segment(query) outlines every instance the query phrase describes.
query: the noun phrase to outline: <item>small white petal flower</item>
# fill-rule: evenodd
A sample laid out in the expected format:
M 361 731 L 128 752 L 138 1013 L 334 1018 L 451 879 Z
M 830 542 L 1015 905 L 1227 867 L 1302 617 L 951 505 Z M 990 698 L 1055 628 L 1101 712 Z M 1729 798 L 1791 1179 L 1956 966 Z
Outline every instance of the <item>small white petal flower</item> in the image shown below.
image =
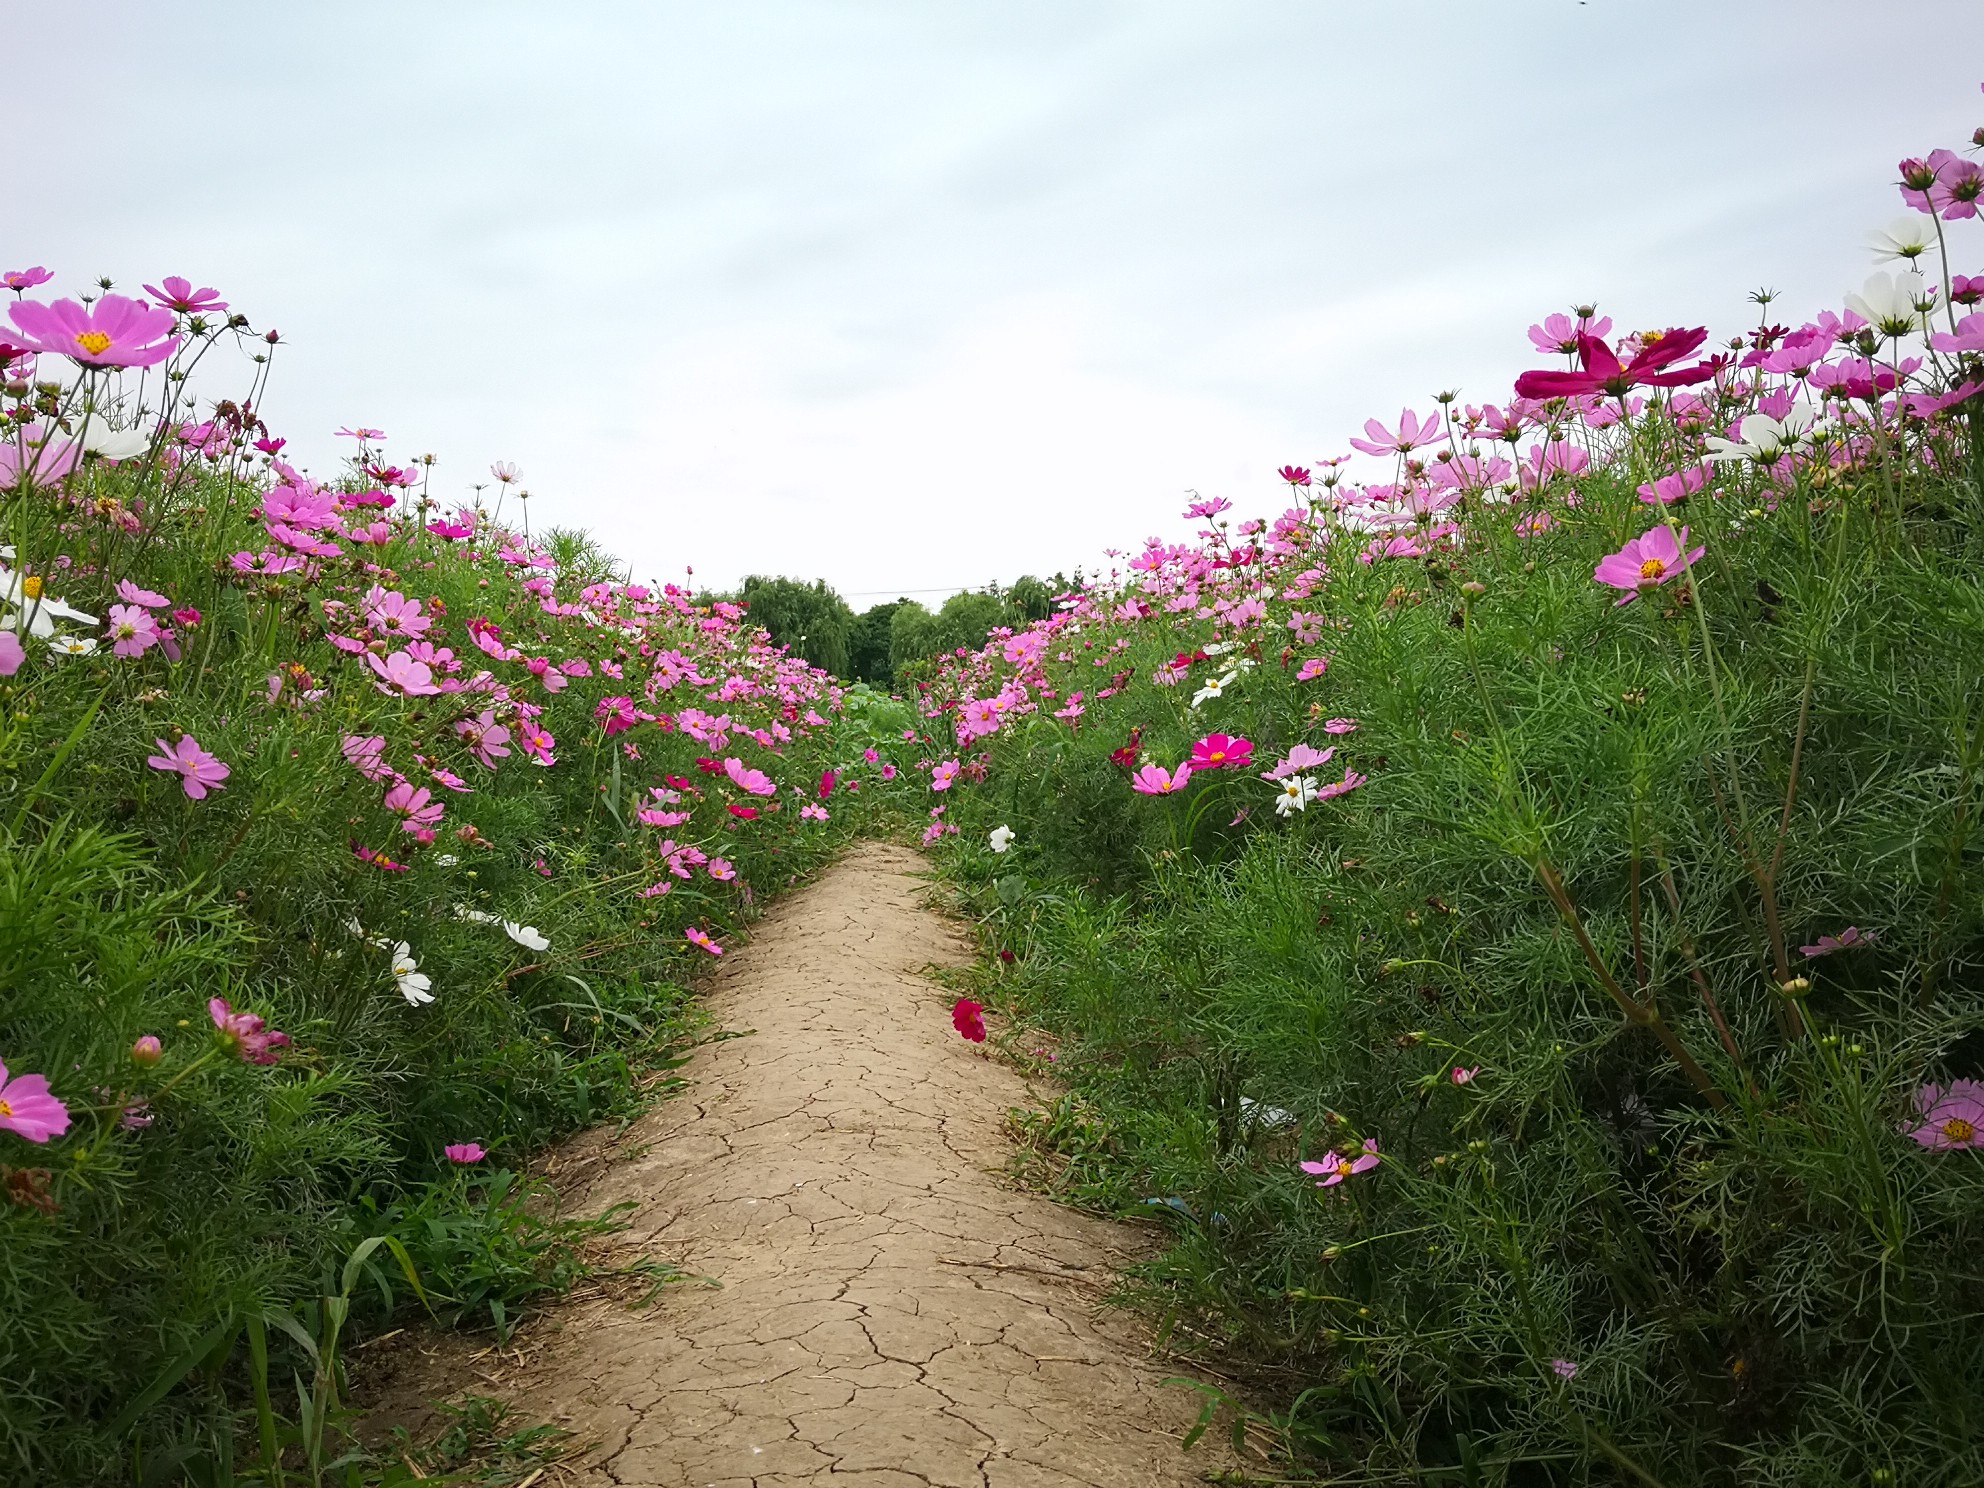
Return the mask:
M 84 431 L 82 442 L 84 449 L 110 461 L 123 461 L 143 454 L 149 449 L 151 441 L 148 437 L 134 430 L 119 430 L 93 420 Z
M 1878 229 L 1869 234 L 1869 245 L 1877 262 L 1912 261 L 1934 246 L 1936 241 L 1933 219 L 1917 212 L 1895 217 L 1885 229 Z
M 1882 337 L 1899 338 L 1919 333 L 1926 323 L 1927 309 L 1933 305 L 1934 293 L 1921 273 L 1906 269 L 1898 274 L 1875 273 L 1866 280 L 1860 293 L 1845 295 L 1846 306 L 1864 318 Z
M 503 926 L 505 932 L 513 941 L 533 951 L 544 951 L 549 949 L 551 943 L 534 926 L 522 925 L 516 922 L 504 921 Z
M 62 633 L 51 636 L 49 642 L 51 652 L 58 655 L 79 656 L 88 656 L 97 649 L 97 641 L 93 638 L 67 633 Z
M 1305 811 L 1308 804 L 1316 798 L 1317 786 L 1315 778 L 1308 776 L 1291 776 L 1281 782 L 1280 791 L 1275 804 L 1276 813 L 1285 817 L 1297 811 Z
M 436 1000 L 431 991 L 431 979 L 419 970 L 408 943 L 401 941 L 393 947 L 391 968 L 398 990 L 409 1004 L 415 1006 L 431 1003 Z
M 500 922 L 499 916 L 458 903 L 453 910 L 458 920 L 481 924 L 495 924 Z
M 1003 824 L 989 834 L 989 846 L 994 853 L 1003 854 L 1008 850 L 1017 835 L 1008 826 Z

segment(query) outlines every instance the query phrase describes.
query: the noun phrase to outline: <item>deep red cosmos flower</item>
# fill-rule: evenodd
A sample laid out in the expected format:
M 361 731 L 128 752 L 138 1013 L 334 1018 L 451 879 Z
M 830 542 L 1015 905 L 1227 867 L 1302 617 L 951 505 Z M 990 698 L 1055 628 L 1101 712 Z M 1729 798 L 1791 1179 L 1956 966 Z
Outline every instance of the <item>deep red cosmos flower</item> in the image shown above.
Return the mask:
M 1541 399 L 1599 394 L 1620 398 L 1636 386 L 1684 386 L 1709 380 L 1722 365 L 1719 357 L 1674 371 L 1661 371 L 1697 351 L 1708 339 L 1705 326 L 1689 330 L 1675 328 L 1643 336 L 1641 347 L 1630 362 L 1622 364 L 1607 342 L 1588 335 L 1579 337 L 1580 371 L 1531 370 L 1518 377 L 1514 389 L 1520 397 Z

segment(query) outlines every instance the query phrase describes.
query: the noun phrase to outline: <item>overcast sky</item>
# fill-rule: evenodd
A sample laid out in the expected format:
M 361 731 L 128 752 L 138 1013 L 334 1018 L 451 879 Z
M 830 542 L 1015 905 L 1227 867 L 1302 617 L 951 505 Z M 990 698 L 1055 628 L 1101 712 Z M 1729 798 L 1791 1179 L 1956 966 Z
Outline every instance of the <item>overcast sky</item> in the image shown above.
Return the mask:
M 856 603 L 1073 567 L 1158 532 L 1177 536 L 1187 489 L 1278 511 L 1277 466 L 1345 451 L 1348 432 L 1445 387 L 1497 399 L 1531 360 L 1523 328 L 1546 312 L 1593 298 L 1625 328 L 1704 320 L 1721 335 L 1751 324 L 1750 289 L 1779 288 L 1781 320 L 1833 305 L 1872 268 L 1864 236 L 1900 211 L 1893 164 L 1984 124 L 1984 6 L 1970 0 L 1846 4 L 1807 0 L 1508 0 L 1504 3 L 837 0 L 606 3 L 0 0 L 10 184 L 0 209 L 0 269 L 45 262 L 69 294 L 104 273 L 126 290 L 175 272 L 212 286 L 285 343 L 264 412 L 301 460 L 326 473 L 344 423 L 385 428 L 392 457 L 434 451 L 438 491 L 463 495 L 497 458 L 522 465 L 534 520 L 590 527 L 641 576 L 728 583 L 751 570 L 826 577 Z

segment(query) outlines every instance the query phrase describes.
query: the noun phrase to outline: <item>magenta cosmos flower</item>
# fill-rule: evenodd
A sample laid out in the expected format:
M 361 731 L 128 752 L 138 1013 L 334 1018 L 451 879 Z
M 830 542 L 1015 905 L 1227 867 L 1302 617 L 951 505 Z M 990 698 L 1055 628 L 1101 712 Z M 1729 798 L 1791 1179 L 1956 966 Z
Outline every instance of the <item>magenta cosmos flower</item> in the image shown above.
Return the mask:
M 470 1165 L 481 1161 L 487 1156 L 487 1152 L 479 1143 L 468 1142 L 446 1145 L 443 1150 L 444 1155 L 450 1162 L 459 1165 Z
M 724 953 L 723 949 L 708 933 L 697 927 L 691 926 L 685 930 L 685 938 L 691 943 L 715 957 L 721 957 Z
M 981 1003 L 968 999 L 959 999 L 954 1005 L 952 1016 L 954 1026 L 961 1037 L 968 1041 L 980 1043 L 986 1040 L 987 1032 Z
M 160 285 L 147 284 L 143 286 L 146 292 L 166 308 L 184 313 L 219 313 L 228 310 L 227 302 L 220 300 L 216 291 L 211 287 L 194 288 L 190 280 L 177 276 L 167 276 Z
M 16 328 L 26 337 L 28 350 L 67 356 L 86 368 L 149 367 L 165 360 L 178 348 L 179 338 L 172 335 L 174 320 L 172 313 L 124 296 L 107 293 L 90 308 L 67 298 L 48 305 L 22 299 L 8 309 Z
M 1535 370 L 1523 373 L 1514 384 L 1519 397 L 1542 399 L 1598 394 L 1621 398 L 1637 385 L 1680 386 L 1706 381 L 1716 373 L 1717 365 L 1713 360 L 1675 371 L 1662 370 L 1697 351 L 1708 339 L 1705 326 L 1687 330 L 1675 328 L 1642 336 L 1640 349 L 1629 363 L 1623 363 L 1604 341 L 1590 335 L 1579 336 L 1580 371 Z
M 271 1065 L 277 1062 L 279 1050 L 292 1042 L 286 1034 L 268 1029 L 261 1016 L 233 1010 L 226 999 L 214 998 L 209 1000 L 209 1013 L 225 1047 L 236 1054 L 245 1062 L 260 1065 Z
M 0 273 L 0 285 L 13 290 L 18 294 L 27 290 L 48 282 L 54 277 L 50 271 L 40 264 L 26 269 Z
M 155 770 L 178 773 L 181 777 L 185 794 L 193 800 L 203 799 L 209 790 L 220 790 L 231 773 L 230 767 L 205 750 L 190 733 L 172 745 L 162 738 L 154 741 L 160 753 L 147 759 L 147 764 Z
M 1594 580 L 1625 592 L 1616 604 L 1622 606 L 1678 576 L 1704 555 L 1705 546 L 1697 546 L 1690 551 L 1684 551 L 1689 529 L 1681 528 L 1678 540 L 1672 529 L 1664 525 L 1652 529 L 1601 560 L 1594 569 Z
M 1436 441 L 1441 437 L 1441 427 L 1437 413 L 1422 419 L 1409 408 L 1401 411 L 1399 426 L 1396 432 L 1388 429 L 1375 419 L 1368 419 L 1364 427 L 1369 439 L 1351 438 L 1349 442 L 1357 450 L 1375 456 L 1407 453 Z
M 70 1116 L 64 1103 L 50 1094 L 46 1077 L 37 1073 L 10 1079 L 5 1064 L 0 1062 L 0 1130 L 10 1131 L 28 1141 L 40 1144 L 64 1133 L 70 1124 Z
M 1302 1171 L 1313 1176 L 1322 1175 L 1317 1186 L 1324 1188 L 1335 1186 L 1351 1176 L 1365 1172 L 1379 1165 L 1381 1161 L 1377 1140 L 1368 1137 L 1364 1142 L 1362 1152 L 1342 1155 L 1332 1150 L 1326 1153 L 1321 1161 L 1313 1162 L 1305 1161 L 1299 1164 Z
M 747 766 L 739 759 L 731 757 L 723 760 L 723 768 L 726 775 L 737 787 L 754 796 L 767 797 L 776 793 L 776 786 L 765 773 Z
M 1836 936 L 1823 934 L 1812 944 L 1800 946 L 1801 954 L 1807 958 L 1816 958 L 1844 950 L 1873 943 L 1877 938 L 1877 931 L 1862 931 L 1858 926 L 1849 926 Z
M 1188 762 L 1181 762 L 1174 772 L 1168 772 L 1162 767 L 1155 764 L 1144 765 L 1132 778 L 1133 789 L 1138 793 L 1150 795 L 1174 793 L 1183 789 L 1187 783 L 1192 772 L 1192 765 Z
M 1249 739 L 1214 732 L 1194 743 L 1189 764 L 1194 769 L 1243 768 L 1251 764 L 1253 745 Z
M 1958 1078 L 1946 1090 L 1930 1083 L 1918 1089 L 1915 1101 L 1921 1124 L 1907 1133 L 1925 1148 L 1939 1151 L 1984 1147 L 1984 1082 Z

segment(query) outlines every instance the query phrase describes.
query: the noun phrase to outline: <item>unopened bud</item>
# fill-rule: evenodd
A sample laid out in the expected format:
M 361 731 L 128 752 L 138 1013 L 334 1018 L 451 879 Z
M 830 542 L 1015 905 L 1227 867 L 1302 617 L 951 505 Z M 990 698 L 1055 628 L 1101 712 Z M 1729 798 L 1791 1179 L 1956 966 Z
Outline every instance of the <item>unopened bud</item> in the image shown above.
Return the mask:
M 1801 976 L 1792 978 L 1780 984 L 1778 989 L 1786 996 L 1795 998 L 1803 996 L 1809 992 L 1811 984 L 1809 979 Z
M 131 1047 L 131 1057 L 134 1063 L 147 1067 L 157 1065 L 163 1057 L 162 1043 L 156 1036 L 146 1035 L 138 1038 Z
M 1486 594 L 1487 590 L 1485 585 L 1478 581 L 1470 580 L 1459 586 L 1461 593 L 1471 599 L 1478 598 Z

